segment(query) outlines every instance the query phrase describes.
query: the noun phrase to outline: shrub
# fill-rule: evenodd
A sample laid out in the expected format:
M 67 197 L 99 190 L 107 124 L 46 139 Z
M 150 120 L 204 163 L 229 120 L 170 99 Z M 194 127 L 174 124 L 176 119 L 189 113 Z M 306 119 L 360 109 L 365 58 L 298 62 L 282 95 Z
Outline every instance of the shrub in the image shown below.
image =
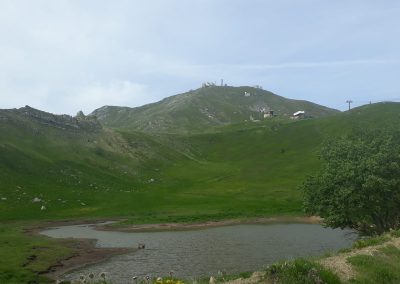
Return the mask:
M 306 284 L 329 283 L 341 283 L 339 277 L 332 272 L 325 269 L 320 265 L 314 262 L 308 260 L 302 259 L 298 259 L 291 262 L 283 262 L 270 266 L 267 270 L 266 277 L 274 283 L 297 284 Z

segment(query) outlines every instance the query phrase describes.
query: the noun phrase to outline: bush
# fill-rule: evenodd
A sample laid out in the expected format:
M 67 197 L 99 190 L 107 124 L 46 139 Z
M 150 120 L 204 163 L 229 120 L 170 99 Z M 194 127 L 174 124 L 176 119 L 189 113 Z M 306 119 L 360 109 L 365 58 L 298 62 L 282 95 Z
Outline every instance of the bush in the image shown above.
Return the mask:
M 358 240 L 353 244 L 353 248 L 358 249 L 370 246 L 374 246 L 377 245 L 382 244 L 387 241 L 390 240 L 390 237 L 385 235 L 381 235 L 383 236 L 380 236 L 372 238 L 367 238 Z
M 284 262 L 272 265 L 267 270 L 266 277 L 274 283 L 297 284 L 307 284 L 328 283 L 333 284 L 337 283 L 341 283 L 337 275 L 330 271 L 325 269 L 320 265 L 314 262 L 308 260 L 302 259 L 298 259 L 291 262 Z
M 307 213 L 321 216 L 326 224 L 334 228 L 339 228 L 349 227 L 356 230 L 362 234 L 368 235 L 381 234 L 392 229 L 400 229 L 400 131 L 358 131 L 351 135 L 334 141 L 330 141 L 325 144 L 321 152 L 321 157 L 325 163 L 322 171 L 318 174 L 307 179 L 301 188 L 304 195 L 304 208 Z

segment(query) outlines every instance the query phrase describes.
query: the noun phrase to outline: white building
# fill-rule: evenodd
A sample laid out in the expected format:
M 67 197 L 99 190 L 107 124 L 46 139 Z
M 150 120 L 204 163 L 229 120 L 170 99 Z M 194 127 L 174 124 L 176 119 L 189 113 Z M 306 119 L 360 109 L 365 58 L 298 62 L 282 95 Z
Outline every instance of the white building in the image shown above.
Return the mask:
M 298 111 L 294 113 L 293 114 L 291 118 L 293 119 L 297 119 L 304 118 L 305 114 L 305 111 Z

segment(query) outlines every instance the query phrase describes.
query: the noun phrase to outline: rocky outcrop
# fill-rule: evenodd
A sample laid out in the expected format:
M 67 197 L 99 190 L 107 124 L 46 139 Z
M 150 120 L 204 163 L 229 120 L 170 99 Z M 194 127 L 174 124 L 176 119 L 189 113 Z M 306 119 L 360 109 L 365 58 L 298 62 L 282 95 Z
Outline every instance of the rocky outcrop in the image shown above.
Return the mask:
M 97 119 L 96 116 L 85 116 L 82 111 L 78 112 L 77 116 L 73 117 L 65 114 L 61 115 L 57 115 L 50 113 L 41 111 L 33 108 L 29 106 L 26 106 L 18 109 L 0 110 L 0 120 L 11 120 L 21 118 L 25 119 L 29 121 L 33 121 L 43 125 L 52 127 L 64 130 L 81 130 L 94 131 L 101 130 L 102 126 Z

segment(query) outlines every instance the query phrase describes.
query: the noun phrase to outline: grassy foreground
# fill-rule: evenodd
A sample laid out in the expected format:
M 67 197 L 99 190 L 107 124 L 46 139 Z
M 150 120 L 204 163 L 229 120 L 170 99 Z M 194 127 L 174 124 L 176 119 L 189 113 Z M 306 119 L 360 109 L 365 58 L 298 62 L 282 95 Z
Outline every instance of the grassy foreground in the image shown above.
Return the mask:
M 28 235 L 23 231 L 29 224 L 18 222 L 6 223 L 2 222 L 0 226 L 0 283 L 51 283 L 51 280 L 41 275 L 44 272 L 58 261 L 72 255 L 74 251 L 64 243 L 44 237 Z

